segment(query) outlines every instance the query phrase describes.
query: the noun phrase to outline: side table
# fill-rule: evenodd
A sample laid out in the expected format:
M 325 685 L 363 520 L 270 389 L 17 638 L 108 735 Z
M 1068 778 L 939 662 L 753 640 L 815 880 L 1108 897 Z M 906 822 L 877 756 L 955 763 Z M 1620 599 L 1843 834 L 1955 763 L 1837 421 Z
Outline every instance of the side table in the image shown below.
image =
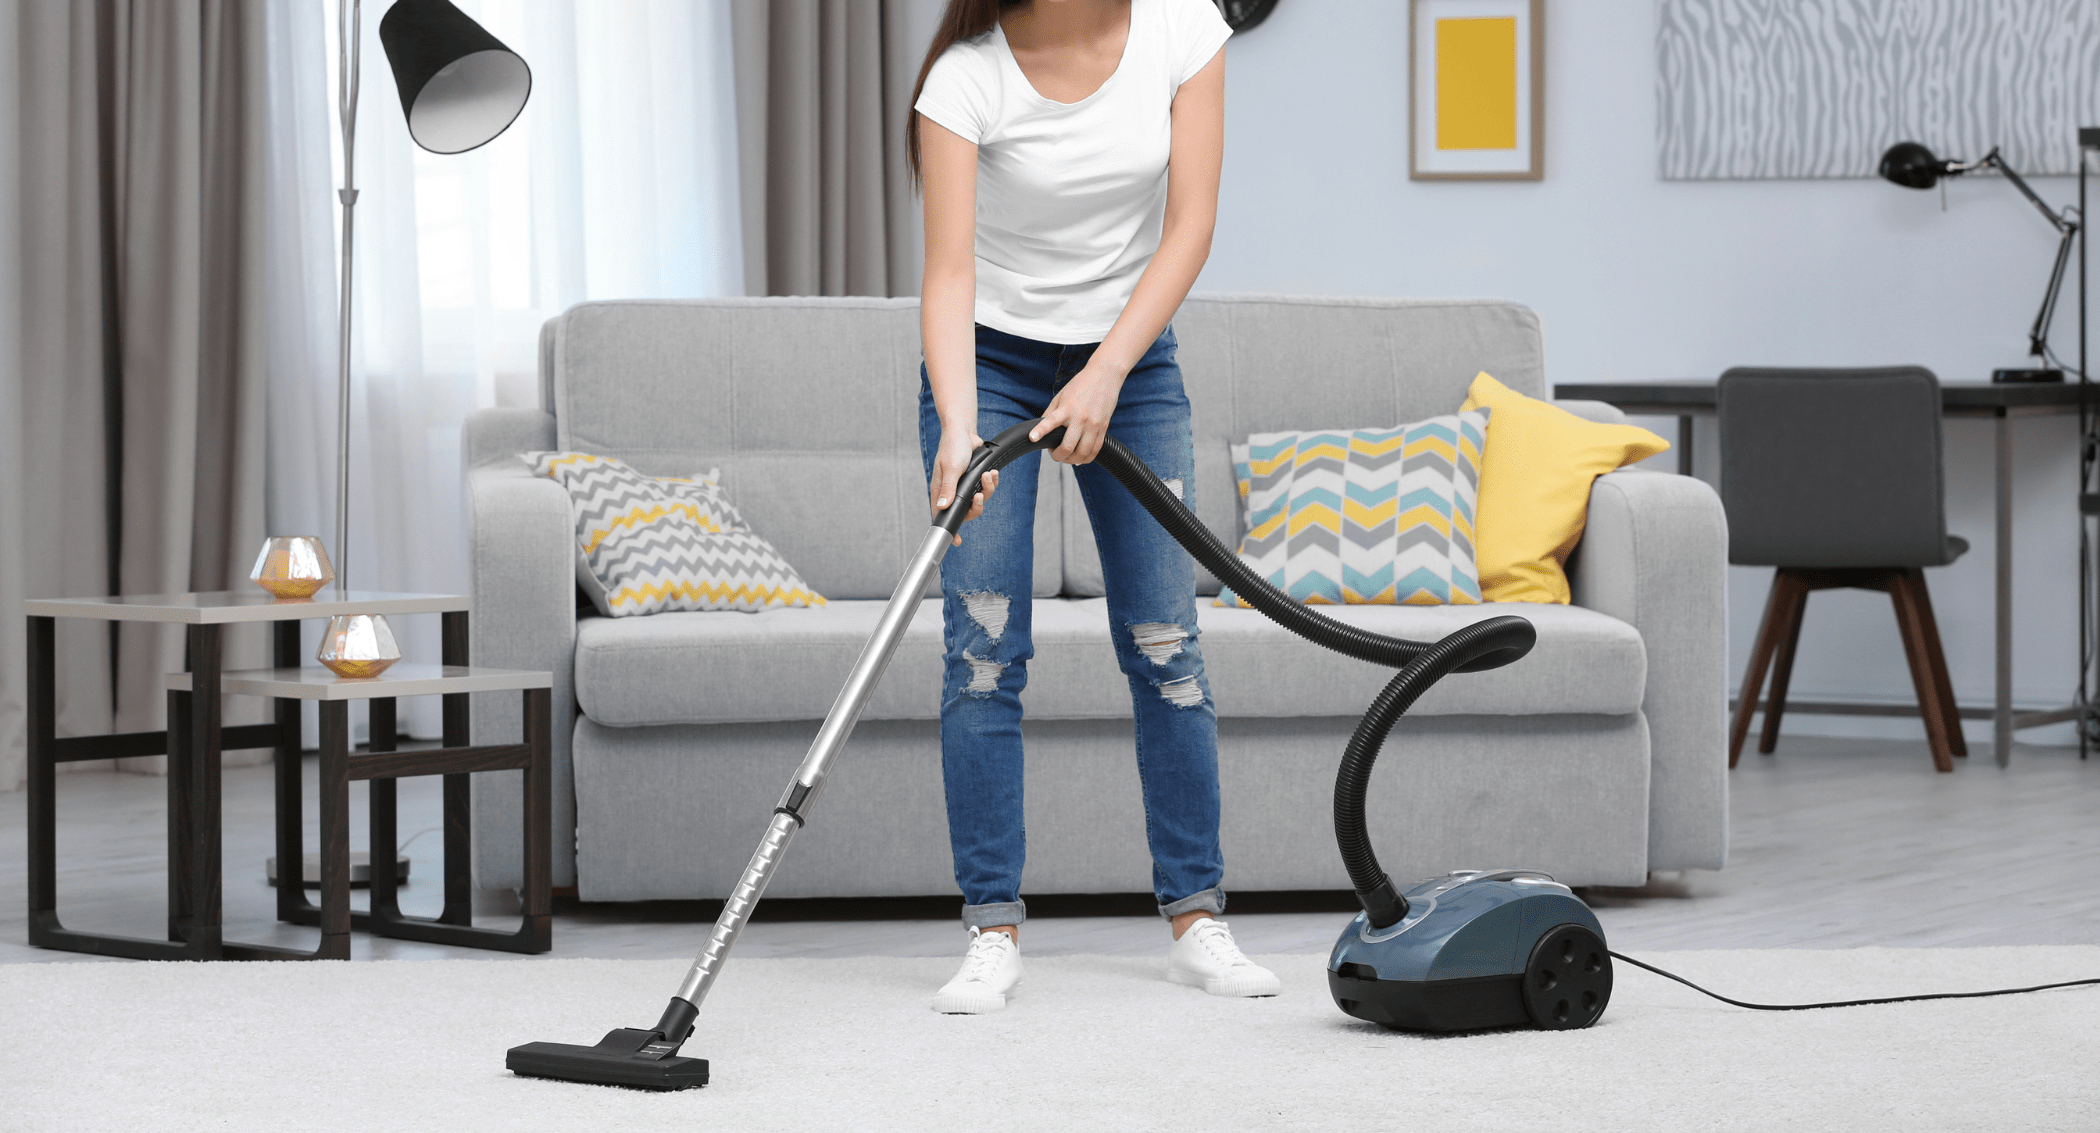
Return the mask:
M 228 942 L 220 947 L 225 959 L 349 959 L 349 934 L 354 928 L 387 937 L 528 953 L 551 949 L 551 673 L 398 662 L 375 679 L 345 679 L 317 666 L 222 673 L 222 693 L 268 697 L 283 702 L 317 701 L 320 727 L 320 905 L 304 899 L 301 852 L 279 855 L 279 918 L 322 928 L 321 945 L 310 953 Z M 408 917 L 398 910 L 396 872 L 382 868 L 371 874 L 371 913 L 356 914 L 349 907 L 348 785 L 353 780 L 369 780 L 371 849 L 375 861 L 391 862 L 397 853 L 395 780 L 424 775 L 445 775 L 445 906 L 437 918 Z M 471 920 L 470 819 L 465 778 L 474 771 L 523 770 L 523 924 L 513 932 L 472 926 Z M 523 744 L 469 746 L 466 730 L 467 694 L 523 690 Z M 397 697 L 437 694 L 445 698 L 443 748 L 397 752 L 394 743 Z M 193 673 L 168 675 L 171 769 L 202 763 L 210 776 L 219 763 L 216 752 L 189 747 L 190 720 L 196 710 Z M 371 741 L 367 755 L 351 754 L 348 703 L 360 699 L 369 701 Z M 304 818 L 295 792 L 289 820 L 280 808 L 278 829 L 299 829 Z
M 270 747 L 275 751 L 278 856 L 281 863 L 301 861 L 299 702 L 279 699 L 273 723 L 221 728 L 221 627 L 230 624 L 272 622 L 273 664 L 284 669 L 301 664 L 298 621 L 344 614 L 442 614 L 444 661 L 465 664 L 468 599 L 461 595 L 329 590 L 310 600 L 278 600 L 257 589 L 224 592 L 31 600 L 23 604 L 28 621 L 27 668 L 28 908 L 31 945 L 136 959 L 215 959 L 222 954 L 218 759 L 192 759 L 179 775 L 172 765 L 167 779 L 169 854 L 166 941 L 64 928 L 57 910 L 55 772 L 61 762 L 170 754 L 168 731 L 154 731 L 60 738 L 56 736 L 55 625 L 57 618 L 185 624 L 188 662 L 197 701 L 183 726 L 186 749 L 197 753 Z M 304 904 L 303 891 L 293 887 L 291 897 Z

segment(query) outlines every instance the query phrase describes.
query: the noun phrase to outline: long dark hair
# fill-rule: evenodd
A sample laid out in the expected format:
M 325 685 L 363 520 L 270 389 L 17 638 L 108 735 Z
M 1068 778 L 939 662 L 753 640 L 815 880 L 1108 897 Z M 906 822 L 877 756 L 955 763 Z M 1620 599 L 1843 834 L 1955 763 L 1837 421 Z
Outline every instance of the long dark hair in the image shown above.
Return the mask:
M 954 43 L 986 33 L 994 27 L 1002 10 L 1020 5 L 1028 0 L 949 0 L 912 90 L 911 106 L 918 101 L 929 73 L 940 56 Z M 920 114 L 908 108 L 906 135 L 908 167 L 914 186 L 920 184 L 922 172 Z

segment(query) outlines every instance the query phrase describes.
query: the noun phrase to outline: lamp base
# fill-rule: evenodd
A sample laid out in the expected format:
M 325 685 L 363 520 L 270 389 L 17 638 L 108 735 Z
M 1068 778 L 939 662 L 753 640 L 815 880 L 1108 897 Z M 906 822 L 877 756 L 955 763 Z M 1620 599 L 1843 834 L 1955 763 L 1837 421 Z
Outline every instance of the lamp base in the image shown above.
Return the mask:
M 2063 370 L 2051 368 L 2049 369 L 1995 369 L 1992 374 L 1992 382 L 1998 384 L 2058 383 L 2064 382 Z

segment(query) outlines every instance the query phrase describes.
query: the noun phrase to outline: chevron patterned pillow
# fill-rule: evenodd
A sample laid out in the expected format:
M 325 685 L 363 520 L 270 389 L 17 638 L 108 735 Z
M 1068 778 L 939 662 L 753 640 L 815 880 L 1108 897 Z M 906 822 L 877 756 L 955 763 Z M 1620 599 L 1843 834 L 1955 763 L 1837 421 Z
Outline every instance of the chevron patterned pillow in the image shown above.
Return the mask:
M 578 543 L 577 579 L 603 616 L 624 617 L 671 611 L 759 611 L 765 608 L 826 605 L 765 539 L 752 532 L 720 488 L 718 470 L 690 479 L 645 477 L 617 458 L 574 452 L 532 452 L 519 455 L 531 469 L 560 483 L 570 493 Z
M 1308 604 L 1478 604 L 1482 600 L 1474 561 L 1475 509 L 1488 412 L 1478 410 L 1432 418 L 1388 429 L 1318 430 L 1254 434 L 1231 448 L 1241 499 L 1244 534 L 1239 553 L 1251 568 L 1298 601 Z M 1249 607 L 1228 588 L 1220 593 L 1214 605 Z

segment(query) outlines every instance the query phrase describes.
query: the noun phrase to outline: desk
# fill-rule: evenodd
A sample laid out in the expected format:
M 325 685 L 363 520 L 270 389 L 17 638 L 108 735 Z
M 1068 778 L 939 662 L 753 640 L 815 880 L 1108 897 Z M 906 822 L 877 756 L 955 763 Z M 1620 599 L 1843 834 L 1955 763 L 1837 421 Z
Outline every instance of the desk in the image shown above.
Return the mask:
M 1942 413 L 1947 418 L 1992 418 L 1994 425 L 1995 698 L 1991 709 L 1961 708 L 1962 718 L 1993 720 L 1993 751 L 1999 767 L 2007 766 L 2014 731 L 2077 719 L 2077 708 L 2019 713 L 2012 707 L 2012 421 L 2016 418 L 2077 415 L 2082 391 L 2076 383 L 1999 384 L 1984 382 L 1942 382 Z M 1554 386 L 1556 399 L 1604 401 L 1631 415 L 1664 415 L 1678 417 L 1678 469 L 1681 474 L 1692 474 L 1692 418 L 1716 414 L 1717 384 L 1712 378 L 1641 383 L 1569 383 Z M 1874 715 L 1917 715 L 1912 706 L 1819 702 L 1788 703 L 1787 710 L 1823 714 Z

